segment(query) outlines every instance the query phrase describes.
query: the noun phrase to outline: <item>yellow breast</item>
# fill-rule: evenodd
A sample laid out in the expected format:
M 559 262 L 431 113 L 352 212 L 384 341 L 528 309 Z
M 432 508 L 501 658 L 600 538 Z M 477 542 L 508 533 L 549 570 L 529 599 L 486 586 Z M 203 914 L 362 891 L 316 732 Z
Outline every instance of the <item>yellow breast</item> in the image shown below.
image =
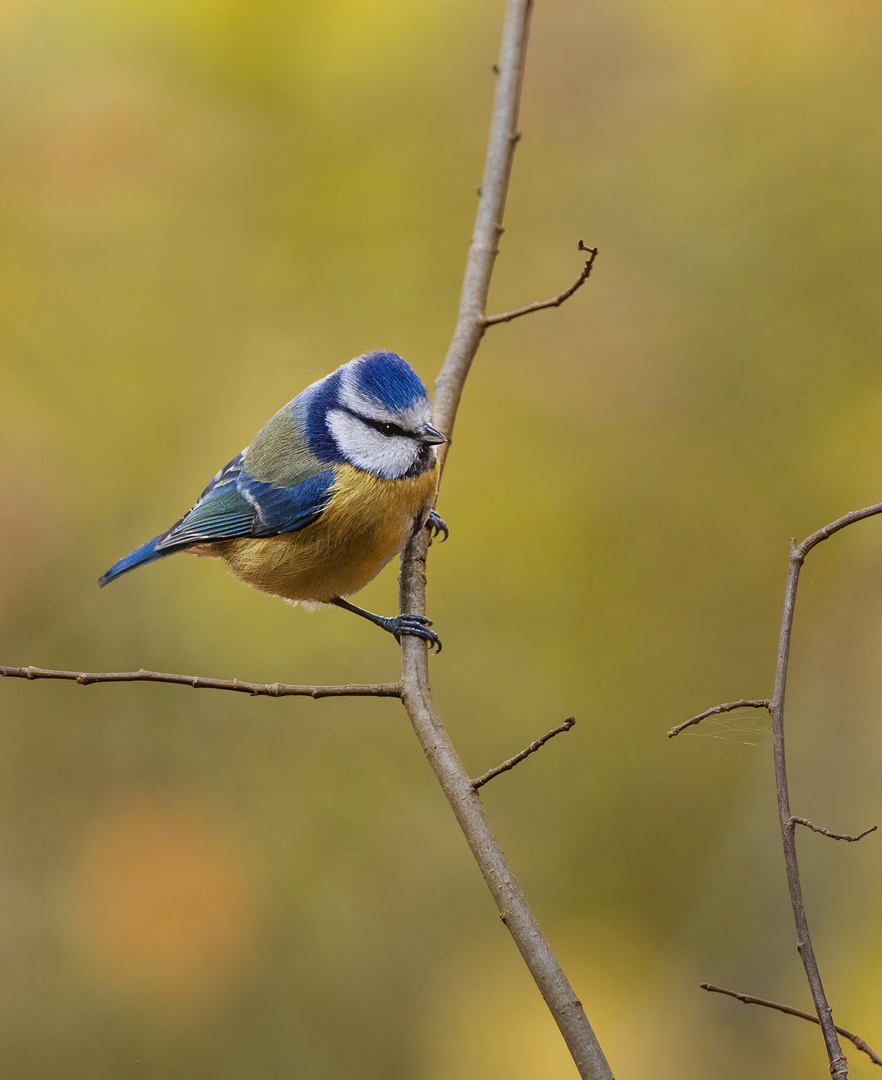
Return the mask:
M 337 467 L 331 501 L 319 520 L 299 531 L 265 539 L 243 538 L 190 548 L 196 554 L 223 558 L 238 578 L 253 586 L 287 599 L 325 602 L 359 591 L 404 547 L 418 518 L 423 522 L 433 500 L 437 484 L 437 468 L 410 480 L 387 480 L 345 465 Z

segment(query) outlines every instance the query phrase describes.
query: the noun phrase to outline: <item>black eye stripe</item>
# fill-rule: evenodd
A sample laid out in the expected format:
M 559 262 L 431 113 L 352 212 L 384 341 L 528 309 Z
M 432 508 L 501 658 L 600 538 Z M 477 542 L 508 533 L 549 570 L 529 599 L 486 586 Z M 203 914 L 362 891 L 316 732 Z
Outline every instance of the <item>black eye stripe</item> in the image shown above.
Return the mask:
M 373 428 L 378 431 L 386 437 L 401 436 L 409 438 L 414 438 L 413 433 L 407 431 L 396 424 L 389 422 L 380 421 L 357 414 L 358 413 L 352 413 L 366 425 Z

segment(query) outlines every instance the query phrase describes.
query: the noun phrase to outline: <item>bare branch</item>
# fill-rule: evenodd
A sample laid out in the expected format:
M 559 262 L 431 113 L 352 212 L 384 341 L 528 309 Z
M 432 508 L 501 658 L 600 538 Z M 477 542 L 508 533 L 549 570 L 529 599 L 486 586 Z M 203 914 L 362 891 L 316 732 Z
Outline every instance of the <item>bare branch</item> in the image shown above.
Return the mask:
M 797 936 L 797 948 L 801 958 L 824 1039 L 833 1080 L 843 1080 L 848 1075 L 847 1066 L 833 1021 L 832 1012 L 824 990 L 810 935 L 804 903 L 796 850 L 795 829 L 792 823 L 785 753 L 784 707 L 793 621 L 799 576 L 805 555 L 813 546 L 851 522 L 840 518 L 841 524 L 835 522 L 797 547 L 792 539 L 776 667 L 775 688 L 769 708 L 771 720 L 773 758 L 780 831 L 789 892 Z M 860 516 L 849 515 L 850 520 L 860 520 Z
M 580 240 L 577 250 L 588 251 L 590 255 L 579 278 L 570 288 L 556 297 L 545 301 L 533 303 L 512 311 L 484 318 L 484 327 L 511 321 L 516 318 L 536 311 L 559 306 L 575 293 L 584 283 L 590 275 L 593 265 L 598 253 L 598 249 L 588 247 Z
M 447 435 L 451 435 L 464 383 L 485 330 L 486 302 L 500 237 L 503 231 L 502 221 L 515 148 L 519 140 L 517 124 L 532 0 L 508 0 L 490 133 L 481 190 L 481 196 L 470 246 L 456 329 L 446 358 L 435 384 L 433 407 L 433 423 Z
M 794 819 L 791 815 L 785 753 L 784 708 L 793 623 L 800 572 L 807 554 L 817 545 L 848 526 L 882 512 L 882 502 L 844 515 L 806 538 L 798 546 L 792 538 L 776 667 L 775 688 L 769 707 L 771 721 L 774 767 L 780 829 L 788 886 L 797 934 L 797 945 L 823 1034 L 833 1080 L 847 1077 L 847 1066 L 833 1021 L 831 1009 L 824 990 L 808 927 L 797 860 Z
M 878 826 L 874 825 L 857 835 L 841 834 L 834 833 L 816 825 L 806 818 L 792 816 L 791 821 L 793 825 L 800 824 L 816 832 L 836 840 L 851 842 L 855 842 L 860 840 L 871 833 L 877 830 Z
M 845 1080 L 848 1074 L 847 1065 L 838 1037 L 838 1033 L 854 1038 L 833 1023 L 832 1012 L 824 991 L 808 927 L 796 854 L 795 825 L 800 824 L 833 838 L 854 842 L 875 829 L 870 829 L 856 837 L 836 834 L 815 826 L 806 819 L 791 815 L 785 752 L 784 707 L 794 615 L 800 572 L 807 554 L 817 545 L 848 526 L 882 512 L 882 502 L 844 515 L 811 535 L 798 544 L 791 538 L 789 563 L 777 657 L 774 694 L 769 701 L 738 701 L 709 710 L 672 729 L 667 733 L 670 737 L 710 716 L 742 707 L 766 707 L 770 714 L 776 791 L 779 821 L 788 887 L 797 935 L 797 945 L 823 1034 L 833 1080 Z
M 796 1009 L 786 1005 L 758 998 L 716 986 L 712 984 L 702 983 L 701 988 L 707 991 L 722 994 L 735 998 L 745 1004 L 753 1004 L 762 1006 L 818 1024 L 820 1023 L 817 1016 Z M 882 1058 L 870 1048 L 866 1042 L 855 1034 L 836 1024 L 835 1029 L 837 1033 L 848 1039 L 859 1049 L 868 1055 L 874 1064 L 882 1066 Z
M 672 728 L 667 734 L 670 739 L 677 735 L 686 728 L 697 724 L 710 717 L 743 708 L 769 709 L 770 699 L 742 699 L 737 701 L 719 705 L 709 709 Z
M 792 549 L 794 555 L 802 561 L 811 549 L 837 532 L 844 528 L 857 522 L 882 513 L 882 502 L 847 514 L 825 526 L 802 541 L 799 545 Z
M 575 717 L 569 717 L 560 725 L 532 743 L 523 751 L 496 767 L 490 770 L 477 779 L 471 781 L 471 786 L 475 791 L 500 774 L 512 769 L 519 763 L 539 749 L 548 741 L 555 736 L 571 729 L 576 724 Z
M 315 699 L 329 697 L 402 697 L 401 683 L 332 685 L 294 685 L 278 683 L 264 684 L 246 682 L 238 679 L 225 680 L 179 674 L 155 672 L 142 669 L 134 672 L 78 672 L 32 667 L 18 667 L 0 666 L 0 677 L 34 680 L 41 679 L 70 680 L 82 685 L 118 682 L 157 682 L 189 686 L 195 689 L 211 689 L 243 693 L 253 696 L 283 697 L 288 696 L 307 696 Z
M 489 823 L 481 803 L 434 706 L 429 685 L 426 645 L 411 636 L 401 639 L 403 702 L 423 749 L 448 800 L 501 915 L 563 1035 L 582 1080 L 613 1080 L 612 1073 L 583 1009 L 533 913 Z M 446 358 L 435 384 L 433 423 L 450 438 L 467 374 L 486 329 L 485 312 L 490 280 L 502 230 L 502 219 L 515 146 L 518 140 L 517 121 L 532 0 L 507 0 L 493 115 L 478 210 L 468 258 L 456 329 Z M 425 615 L 427 532 L 419 529 L 403 553 L 400 580 L 400 610 Z

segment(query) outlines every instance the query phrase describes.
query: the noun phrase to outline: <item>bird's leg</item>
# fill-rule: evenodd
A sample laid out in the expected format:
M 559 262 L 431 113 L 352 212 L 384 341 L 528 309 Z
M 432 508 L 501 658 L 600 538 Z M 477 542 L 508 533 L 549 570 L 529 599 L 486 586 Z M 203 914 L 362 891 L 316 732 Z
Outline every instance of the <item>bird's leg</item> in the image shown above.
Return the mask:
M 401 636 L 405 635 L 417 637 L 427 642 L 430 648 L 435 647 L 440 654 L 441 648 L 441 641 L 435 633 L 427 628 L 432 625 L 430 620 L 424 616 L 405 614 L 394 617 L 384 617 L 373 614 L 338 597 L 331 600 L 330 603 L 365 618 L 393 635 L 399 643 Z
M 425 523 L 425 526 L 429 531 L 431 538 L 434 539 L 443 532 L 441 542 L 446 541 L 449 535 L 449 530 L 447 525 L 434 509 L 430 511 Z

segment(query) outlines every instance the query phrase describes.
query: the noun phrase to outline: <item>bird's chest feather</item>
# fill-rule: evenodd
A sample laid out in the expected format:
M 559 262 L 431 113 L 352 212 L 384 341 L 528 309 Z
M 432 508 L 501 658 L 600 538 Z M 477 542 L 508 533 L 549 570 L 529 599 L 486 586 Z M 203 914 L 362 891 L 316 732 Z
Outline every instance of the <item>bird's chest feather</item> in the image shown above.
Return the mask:
M 237 576 L 262 590 L 294 600 L 324 601 L 354 593 L 368 583 L 392 557 L 403 549 L 418 517 L 424 517 L 434 496 L 437 482 L 437 468 L 409 480 L 385 480 L 345 465 L 336 468 L 336 477 L 329 505 L 317 521 L 298 532 L 262 539 L 245 538 L 215 545 L 213 553 L 225 559 Z

